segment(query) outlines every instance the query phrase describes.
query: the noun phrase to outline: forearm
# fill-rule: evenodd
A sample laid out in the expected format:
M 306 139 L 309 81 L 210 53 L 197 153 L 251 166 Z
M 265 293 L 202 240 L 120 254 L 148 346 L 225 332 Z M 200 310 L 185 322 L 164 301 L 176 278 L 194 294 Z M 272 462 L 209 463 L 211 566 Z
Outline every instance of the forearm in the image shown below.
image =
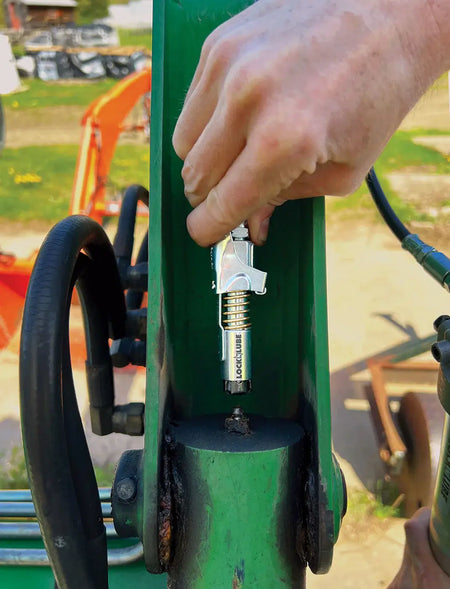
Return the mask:
M 450 68 L 450 0 L 381 0 L 386 4 L 386 9 L 392 20 L 402 48 L 403 57 L 406 61 L 407 65 L 405 73 L 406 77 L 404 81 L 408 86 L 411 92 L 411 106 L 417 98 L 413 94 L 418 93 L 417 99 L 432 83 L 435 79 Z M 392 59 L 397 58 L 393 54 Z M 409 74 L 411 79 L 406 78 Z
M 450 0 L 428 0 L 430 9 L 439 32 L 439 41 L 443 58 L 444 65 L 443 66 L 444 71 L 449 70 L 450 68 Z

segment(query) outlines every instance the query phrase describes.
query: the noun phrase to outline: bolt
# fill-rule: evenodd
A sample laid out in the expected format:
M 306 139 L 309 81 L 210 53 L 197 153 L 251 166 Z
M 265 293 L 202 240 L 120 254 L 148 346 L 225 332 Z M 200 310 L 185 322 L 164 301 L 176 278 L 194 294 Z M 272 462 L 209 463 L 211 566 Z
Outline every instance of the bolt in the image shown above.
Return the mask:
M 244 414 L 242 408 L 239 406 L 238 406 L 234 408 L 233 409 L 231 417 L 232 418 L 236 420 L 241 420 L 244 418 Z
M 225 428 L 228 433 L 238 433 L 244 435 L 248 435 L 251 433 L 249 423 L 249 419 L 244 413 L 240 406 L 238 406 L 233 409 L 231 416 L 225 419 Z
M 127 477 L 117 482 L 115 486 L 115 492 L 120 502 L 125 503 L 130 503 L 136 498 L 137 488 L 135 480 L 129 477 Z

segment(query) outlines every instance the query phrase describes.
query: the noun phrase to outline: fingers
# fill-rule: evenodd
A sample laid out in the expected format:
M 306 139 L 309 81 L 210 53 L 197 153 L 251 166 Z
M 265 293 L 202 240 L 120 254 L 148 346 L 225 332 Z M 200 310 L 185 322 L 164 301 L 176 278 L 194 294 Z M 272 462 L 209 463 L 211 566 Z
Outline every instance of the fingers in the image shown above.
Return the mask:
M 224 235 L 246 220 L 264 204 L 265 193 L 260 183 L 261 177 L 261 170 L 256 168 L 256 163 L 250 149 L 246 147 L 234 161 L 223 178 L 209 193 L 206 199 L 197 206 L 190 214 L 187 219 L 187 227 L 192 238 L 201 246 L 208 246 L 222 239 Z
M 188 99 L 185 104 L 176 125 L 172 140 L 173 145 L 175 152 L 183 161 L 197 141 L 214 112 L 217 104 L 218 89 L 208 85 L 207 79 L 197 85 Z
M 184 160 L 202 133 L 214 113 L 228 73 L 230 68 L 230 64 L 234 61 L 239 50 L 238 36 L 234 35 L 230 39 L 230 33 L 235 31 L 228 22 L 215 30 L 205 42 L 203 46 L 199 63 L 187 94 L 183 108 L 174 131 L 173 140 L 173 146 L 178 156 Z
M 232 163 L 239 155 L 245 147 L 245 137 L 243 131 L 243 124 L 239 125 L 239 120 L 232 121 L 224 109 L 218 107 L 201 135 L 187 157 L 182 172 L 185 188 L 185 193 L 190 203 L 194 207 L 204 200 L 212 189 L 220 182 Z
M 279 198 L 285 200 L 299 198 L 303 198 L 323 195 L 344 196 L 350 194 L 356 190 L 364 179 L 365 175 L 364 171 L 360 171 L 357 174 L 354 169 L 348 165 L 336 163 L 331 161 L 324 164 L 319 164 L 313 174 L 304 173 L 286 189 L 280 193 Z
M 201 202 L 201 198 L 193 198 L 193 204 L 198 205 L 189 216 L 187 222 L 190 235 L 199 245 L 206 246 L 216 242 L 238 225 L 245 220 L 250 220 L 250 230 L 257 243 L 262 243 L 265 239 L 264 231 L 267 223 L 262 224 L 272 213 L 274 206 L 281 203 L 280 196 L 283 190 L 291 185 L 293 180 L 302 174 L 303 166 L 309 163 L 302 158 L 295 158 L 295 169 L 292 161 L 286 161 L 285 146 L 275 140 L 275 147 L 267 148 L 263 136 L 259 136 L 244 148 L 232 163 L 222 178 L 208 193 L 206 199 Z M 269 133 L 269 144 L 273 143 L 273 134 Z
M 263 245 L 267 240 L 270 222 L 270 219 L 276 207 L 273 205 L 268 205 L 261 208 L 247 218 L 248 227 L 250 232 L 250 236 L 253 242 L 257 245 Z

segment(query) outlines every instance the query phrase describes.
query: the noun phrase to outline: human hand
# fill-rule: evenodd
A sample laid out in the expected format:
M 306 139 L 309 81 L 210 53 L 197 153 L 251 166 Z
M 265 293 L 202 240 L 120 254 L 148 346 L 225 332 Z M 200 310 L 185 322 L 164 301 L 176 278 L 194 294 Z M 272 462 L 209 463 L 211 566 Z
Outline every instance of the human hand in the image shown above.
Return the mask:
M 173 136 L 174 151 L 184 160 L 183 175 L 186 196 L 194 208 L 187 220 L 188 231 L 196 242 L 204 246 L 214 243 L 246 219 L 253 241 L 261 245 L 266 239 L 270 217 L 275 207 L 287 200 L 324 194 L 345 195 L 357 187 L 403 118 L 432 81 L 449 66 L 448 41 L 439 26 L 432 6 L 439 3 L 449 8 L 449 3 L 442 0 L 344 0 L 338 1 L 260 0 L 216 29 L 205 42 L 199 63 Z
M 428 532 L 430 517 L 430 508 L 421 508 L 416 512 L 412 518 L 405 523 L 405 529 L 406 541 L 402 565 L 395 578 L 387 589 L 448 589 L 450 586 L 450 578 L 437 563 L 431 551 L 429 540 Z

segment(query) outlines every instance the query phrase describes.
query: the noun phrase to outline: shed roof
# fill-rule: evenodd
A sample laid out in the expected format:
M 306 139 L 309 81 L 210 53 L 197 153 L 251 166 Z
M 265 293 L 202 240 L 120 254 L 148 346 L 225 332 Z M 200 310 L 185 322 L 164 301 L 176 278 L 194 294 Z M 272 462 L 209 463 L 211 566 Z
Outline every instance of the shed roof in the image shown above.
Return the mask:
M 38 6 L 59 7 L 77 7 L 77 2 L 74 0 L 19 0 L 19 2 L 28 6 Z

